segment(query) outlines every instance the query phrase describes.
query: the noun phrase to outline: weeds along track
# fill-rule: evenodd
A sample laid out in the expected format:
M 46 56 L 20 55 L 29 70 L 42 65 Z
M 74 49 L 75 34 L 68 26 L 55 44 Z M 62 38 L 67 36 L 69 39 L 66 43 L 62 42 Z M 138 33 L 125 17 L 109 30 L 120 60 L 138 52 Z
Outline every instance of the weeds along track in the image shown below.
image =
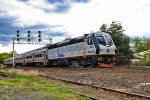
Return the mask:
M 133 100 L 150 100 L 150 69 L 140 68 L 98 68 L 48 68 L 30 67 L 22 67 L 20 68 L 26 71 L 35 70 L 36 73 L 38 69 L 38 73 L 39 72 L 37 75 L 48 78 L 65 82 L 82 86 L 85 86 L 93 88 L 97 90 L 103 90 L 109 92 L 110 92 L 110 94 L 120 95 L 121 98 L 122 94 L 126 99 L 126 97 L 131 99 Z M 96 99 L 98 98 L 93 97 L 93 100 Z M 133 98 L 139 98 L 137 99 L 132 99 Z M 92 95 L 91 98 L 92 100 Z
M 57 80 L 59 79 L 52 78 L 41 75 L 37 72 L 34 72 L 34 70 L 26 71 L 15 69 L 17 70 L 14 69 L 9 71 L 10 72 L 14 72 L 18 74 L 31 75 L 38 76 L 48 79 L 46 78 L 50 79 Z M 67 91 L 69 91 L 79 95 L 83 97 L 87 97 L 91 100 L 98 100 L 98 99 L 92 96 L 87 95 L 83 93 L 76 92 L 69 90 Z M 0 79 L 4 77 L 6 78 L 9 76 L 5 73 L 7 72 L 0 71 Z M 27 99 L 22 97 L 21 97 L 18 99 Z M 62 81 L 64 82 L 64 80 L 61 80 Z M 37 73 L 38 73 L 38 74 L 37 75 Z M 65 80 L 65 82 L 66 82 L 66 81 Z M 35 98 L 34 97 L 34 99 L 35 99 Z M 60 80 L 59 80 L 59 81 L 60 81 Z

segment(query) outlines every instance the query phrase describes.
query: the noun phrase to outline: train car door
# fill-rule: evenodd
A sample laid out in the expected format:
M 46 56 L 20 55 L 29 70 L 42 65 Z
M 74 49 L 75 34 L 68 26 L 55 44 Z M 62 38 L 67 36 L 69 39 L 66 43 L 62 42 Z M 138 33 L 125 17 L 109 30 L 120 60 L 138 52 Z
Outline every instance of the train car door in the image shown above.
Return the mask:
M 87 37 L 87 44 L 86 48 L 87 52 L 87 55 L 94 55 L 96 50 L 95 49 L 93 42 L 91 37 Z

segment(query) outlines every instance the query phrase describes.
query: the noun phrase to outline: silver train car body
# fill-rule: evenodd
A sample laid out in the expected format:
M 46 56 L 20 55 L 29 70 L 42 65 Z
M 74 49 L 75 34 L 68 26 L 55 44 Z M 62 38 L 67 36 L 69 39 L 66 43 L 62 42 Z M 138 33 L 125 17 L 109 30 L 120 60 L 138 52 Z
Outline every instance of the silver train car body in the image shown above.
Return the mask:
M 25 56 L 24 59 L 25 57 L 24 65 L 27 66 L 42 66 L 47 65 L 47 57 L 46 59 L 47 55 L 47 48 L 43 47 L 44 48 L 40 48 L 29 52 L 27 52 L 23 55 Z
M 24 65 L 24 54 L 18 54 L 20 55 L 15 55 L 14 60 L 15 61 L 14 64 L 17 65 Z
M 4 64 L 9 66 L 12 65 L 13 61 L 12 63 L 12 58 L 11 58 L 4 60 Z
M 90 34 L 86 34 L 83 36 L 71 39 L 69 39 L 60 43 L 54 44 L 48 47 L 48 65 L 52 65 L 61 66 L 61 65 L 66 66 L 72 66 L 70 65 L 76 66 L 74 65 L 81 66 L 93 66 L 93 67 L 97 65 L 101 67 L 111 67 L 115 65 L 116 57 L 116 56 L 115 52 L 116 48 L 112 39 L 110 35 L 106 33 L 97 31 L 99 32 L 92 33 Z
M 94 67 L 98 65 L 98 66 L 103 67 L 112 67 L 115 65 L 116 57 L 115 51 L 116 49 L 115 45 L 110 35 L 106 33 L 97 31 L 99 32 L 97 32 L 92 33 L 88 34 L 75 38 L 69 39 L 65 39 L 64 41 L 46 46 L 41 48 L 37 49 L 18 55 L 15 56 L 15 65 L 32 66 L 56 66 L 83 66 L 85 67 L 90 66 Z M 12 64 L 12 58 L 8 60 L 3 61 L 7 64 Z
M 16 67 L 16 65 L 19 66 L 46 66 L 47 64 L 47 57 L 46 59 L 47 55 L 47 47 L 43 47 L 38 49 L 37 49 L 27 52 L 20 54 L 14 56 L 14 64 Z M 7 65 L 12 66 L 13 64 L 12 60 L 13 60 L 12 58 L 10 58 L 5 60 L 4 59 L 4 64 Z

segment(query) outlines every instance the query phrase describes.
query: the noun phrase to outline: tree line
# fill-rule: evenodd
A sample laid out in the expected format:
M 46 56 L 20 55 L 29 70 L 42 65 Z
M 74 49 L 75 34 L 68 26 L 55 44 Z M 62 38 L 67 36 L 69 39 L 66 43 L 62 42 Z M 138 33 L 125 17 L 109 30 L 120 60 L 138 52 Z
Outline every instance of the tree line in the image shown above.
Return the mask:
M 145 51 L 150 50 L 150 37 L 146 37 L 148 38 L 144 37 L 140 38 L 142 37 L 135 37 L 132 39 L 133 49 L 134 53 L 139 53 Z M 142 55 L 143 57 L 140 62 L 139 65 L 143 65 L 150 66 L 150 53 L 145 53 L 147 54 Z

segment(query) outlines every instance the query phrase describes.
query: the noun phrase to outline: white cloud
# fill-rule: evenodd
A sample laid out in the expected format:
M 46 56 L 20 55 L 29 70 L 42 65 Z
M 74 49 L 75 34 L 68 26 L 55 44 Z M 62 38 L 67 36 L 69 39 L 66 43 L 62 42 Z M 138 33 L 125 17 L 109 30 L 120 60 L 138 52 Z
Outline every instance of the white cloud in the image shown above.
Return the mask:
M 26 2 L 27 5 L 33 7 L 37 8 L 38 9 L 48 10 L 46 11 L 50 10 L 48 11 L 55 9 L 55 5 L 51 5 L 47 2 L 49 1 L 43 0 L 30 0 Z

